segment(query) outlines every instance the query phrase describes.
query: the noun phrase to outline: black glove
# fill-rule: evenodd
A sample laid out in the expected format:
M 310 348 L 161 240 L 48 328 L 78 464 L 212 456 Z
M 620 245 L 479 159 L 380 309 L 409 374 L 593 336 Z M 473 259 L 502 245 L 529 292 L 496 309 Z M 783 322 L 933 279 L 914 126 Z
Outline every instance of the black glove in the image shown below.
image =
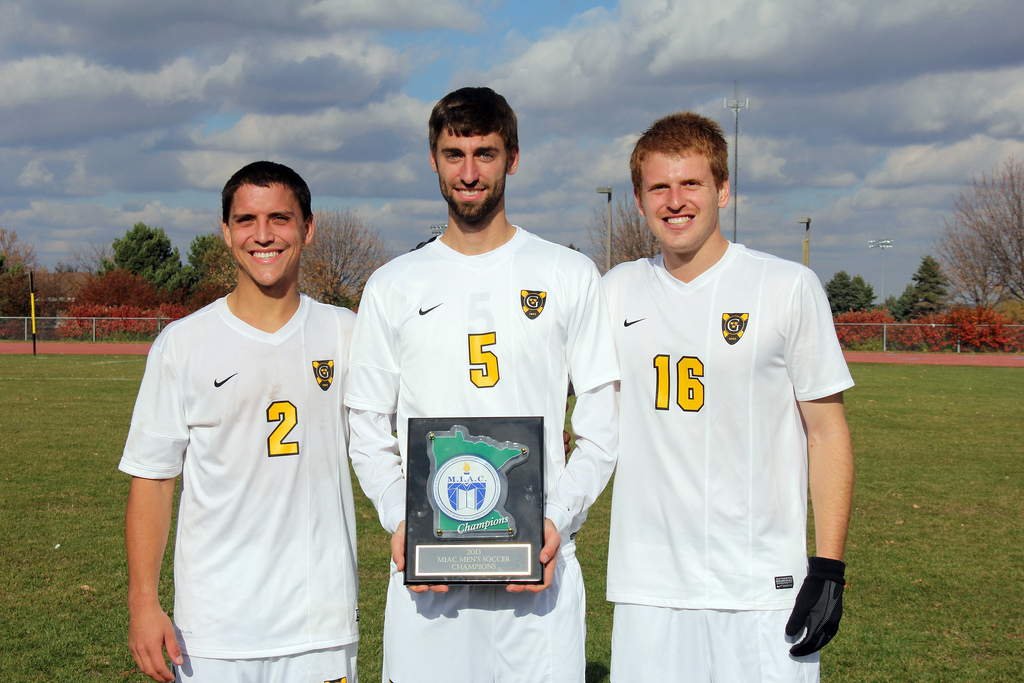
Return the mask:
M 794 608 L 786 626 L 786 634 L 791 637 L 796 635 L 806 626 L 806 632 L 802 639 L 790 648 L 790 653 L 794 656 L 805 656 L 820 650 L 836 635 L 842 614 L 842 595 L 845 584 L 844 574 L 845 565 L 842 561 L 826 558 L 808 557 L 808 573 L 797 596 Z

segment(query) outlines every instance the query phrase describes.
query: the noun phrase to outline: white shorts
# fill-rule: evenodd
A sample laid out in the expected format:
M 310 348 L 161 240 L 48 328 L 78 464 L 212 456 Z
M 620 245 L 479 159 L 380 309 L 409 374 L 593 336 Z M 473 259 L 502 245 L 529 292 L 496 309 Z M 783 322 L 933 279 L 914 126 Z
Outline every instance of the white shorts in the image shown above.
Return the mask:
M 177 683 L 357 683 L 356 659 L 358 642 L 343 646 L 284 656 L 254 659 L 217 659 L 196 657 L 183 654 L 184 663 L 175 670 Z
M 785 636 L 785 626 L 790 614 L 789 610 L 740 611 L 680 609 L 621 603 L 615 603 L 614 613 L 610 681 L 616 683 L 663 681 L 684 681 L 696 683 L 716 681 L 763 683 L 814 683 L 819 681 L 819 652 L 803 657 L 792 657 L 788 649 L 799 639 Z
M 539 593 L 508 593 L 504 586 L 451 586 L 447 593 L 413 593 L 403 583 L 403 576 L 392 567 L 384 623 L 383 683 L 424 683 L 462 681 L 477 683 L 578 683 L 583 683 L 585 676 L 585 595 L 580 566 L 575 557 L 575 546 L 572 542 L 562 544 L 551 587 Z

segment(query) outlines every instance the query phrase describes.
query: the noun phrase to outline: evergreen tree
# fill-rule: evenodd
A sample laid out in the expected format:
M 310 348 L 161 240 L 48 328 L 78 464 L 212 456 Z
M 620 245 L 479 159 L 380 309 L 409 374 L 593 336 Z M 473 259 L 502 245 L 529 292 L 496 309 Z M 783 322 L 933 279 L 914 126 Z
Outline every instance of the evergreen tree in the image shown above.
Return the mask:
M 861 311 L 870 307 L 874 299 L 873 288 L 865 282 L 859 274 L 852 279 L 846 271 L 838 271 L 824 287 L 829 300 L 833 316 L 852 311 Z
M 192 306 L 200 307 L 230 292 L 237 285 L 237 265 L 220 232 L 212 232 L 198 235 L 191 241 L 188 257 L 188 264 L 185 268 L 191 272 L 191 279 L 194 283 L 192 293 Z
M 170 240 L 162 228 L 151 228 L 144 223 L 138 222 L 122 237 L 114 240 L 112 246 L 114 267 L 132 272 L 149 281 L 157 288 L 169 293 L 186 288 L 190 288 L 192 284 L 192 272 L 183 268 L 177 247 L 172 249 Z
M 899 298 L 892 296 L 888 297 L 886 305 L 891 315 L 898 321 L 902 322 L 911 319 L 914 315 L 913 309 L 916 302 L 916 291 L 913 285 L 908 284 Z
M 859 300 L 858 307 L 853 310 L 865 310 L 872 307 L 875 297 L 873 287 L 865 281 L 861 275 L 857 275 L 852 278 L 851 283 L 854 288 L 858 290 L 859 294 Z
M 929 255 L 923 258 L 918 270 L 912 277 L 914 283 L 915 301 L 913 307 L 913 318 L 946 310 L 946 295 L 949 285 L 949 281 L 944 274 L 938 261 Z

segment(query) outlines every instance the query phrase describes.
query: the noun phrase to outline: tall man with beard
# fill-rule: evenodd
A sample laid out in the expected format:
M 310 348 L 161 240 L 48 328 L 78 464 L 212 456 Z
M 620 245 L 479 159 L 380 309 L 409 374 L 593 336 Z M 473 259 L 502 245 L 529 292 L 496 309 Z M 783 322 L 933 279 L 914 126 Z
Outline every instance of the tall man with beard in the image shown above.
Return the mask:
M 351 410 L 352 460 L 362 488 L 378 510 L 382 525 L 392 534 L 392 566 L 385 619 L 383 680 L 404 683 L 445 680 L 563 682 L 584 681 L 585 595 L 573 538 L 613 470 L 616 449 L 614 384 L 618 377 L 611 335 L 597 271 L 591 261 L 575 251 L 546 242 L 507 221 L 505 213 L 504 181 L 516 172 L 519 161 L 516 116 L 503 97 L 488 88 L 464 88 L 449 94 L 435 105 L 429 121 L 430 162 L 450 211 L 445 235 L 381 267 L 366 284 L 354 335 L 351 374 L 345 401 Z M 407 587 L 403 586 L 407 431 L 409 417 L 477 417 L 544 416 L 545 483 L 544 574 L 543 585 Z M 569 381 L 578 397 L 573 419 L 578 448 L 566 463 L 561 436 Z M 544 304 L 538 315 L 527 316 L 520 298 L 524 290 L 543 293 Z

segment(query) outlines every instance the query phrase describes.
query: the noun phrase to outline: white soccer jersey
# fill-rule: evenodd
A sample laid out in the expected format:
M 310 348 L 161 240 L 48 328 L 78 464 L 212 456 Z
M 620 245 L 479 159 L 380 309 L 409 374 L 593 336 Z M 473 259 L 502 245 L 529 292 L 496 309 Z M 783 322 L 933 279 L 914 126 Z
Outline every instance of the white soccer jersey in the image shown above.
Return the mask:
M 234 659 L 278 656 L 337 646 L 357 641 L 357 577 L 354 511 L 347 456 L 348 429 L 342 402 L 354 313 L 303 298 L 293 318 L 275 334 L 263 333 L 233 316 L 223 298 L 164 329 L 150 351 L 120 469 L 143 479 L 183 476 L 176 540 L 174 621 L 182 647 L 191 656 Z
M 682 608 L 747 610 L 791 607 L 806 572 L 807 441 L 797 402 L 827 397 L 853 386 L 835 333 L 828 301 L 814 273 L 803 266 L 731 244 L 722 260 L 688 284 L 667 273 L 660 257 L 619 265 L 603 278 L 621 367 L 619 458 L 613 494 L 607 589 L 609 601 Z
M 346 388 L 346 403 L 350 408 L 397 415 L 398 442 L 402 451 L 401 471 L 376 465 L 372 477 L 358 472 L 364 490 L 378 508 L 384 527 L 393 532 L 404 515 L 405 446 L 408 417 L 541 416 L 545 418 L 545 490 L 548 500 L 546 512 L 562 533 L 576 531 L 583 520 L 587 506 L 601 493 L 613 466 L 614 443 L 597 445 L 605 452 L 576 452 L 566 470 L 562 434 L 568 384 L 571 379 L 577 396 L 618 379 L 618 371 L 598 274 L 591 261 L 577 252 L 547 242 L 519 228 L 513 238 L 499 248 L 482 255 L 464 256 L 436 240 L 377 269 L 364 290 L 354 337 L 350 380 Z

